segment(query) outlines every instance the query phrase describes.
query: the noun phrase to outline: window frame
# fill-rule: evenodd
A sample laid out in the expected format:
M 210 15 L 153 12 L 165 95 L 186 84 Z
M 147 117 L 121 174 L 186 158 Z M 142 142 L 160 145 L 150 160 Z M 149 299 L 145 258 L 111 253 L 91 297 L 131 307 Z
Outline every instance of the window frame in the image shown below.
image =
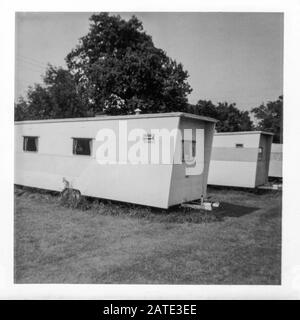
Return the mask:
M 263 161 L 263 154 L 264 148 L 260 146 L 259 148 L 258 146 L 258 161 Z
M 194 158 L 195 158 L 196 154 L 196 141 L 194 140 L 182 140 L 181 149 L 182 147 L 182 163 L 186 163 L 185 159 L 185 155 L 184 150 L 185 152 L 184 145 L 185 147 L 185 142 L 189 142 L 191 146 L 191 157 Z
M 23 152 L 36 153 L 38 153 L 39 147 L 39 136 L 33 136 L 23 135 Z M 28 143 L 27 141 L 27 144 L 25 143 L 26 139 L 27 139 L 30 138 L 36 139 L 36 144 L 35 142 L 36 147 L 36 150 L 26 150 L 25 145 L 26 147 Z
M 72 155 L 75 156 L 79 156 L 92 157 L 93 153 L 93 138 L 81 137 L 72 137 Z M 78 140 L 85 140 L 89 141 L 90 154 L 85 154 L 75 153 L 75 141 Z

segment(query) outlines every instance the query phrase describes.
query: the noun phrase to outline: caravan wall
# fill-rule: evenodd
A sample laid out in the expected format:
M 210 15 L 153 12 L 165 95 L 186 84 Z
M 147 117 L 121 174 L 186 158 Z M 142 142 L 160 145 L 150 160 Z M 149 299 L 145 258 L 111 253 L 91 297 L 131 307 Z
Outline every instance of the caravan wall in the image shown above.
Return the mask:
M 269 173 L 269 177 L 283 178 L 282 177 L 282 162 L 283 156 L 282 149 L 283 145 L 281 144 L 277 144 L 273 143 L 272 146 L 271 151 L 270 162 Z

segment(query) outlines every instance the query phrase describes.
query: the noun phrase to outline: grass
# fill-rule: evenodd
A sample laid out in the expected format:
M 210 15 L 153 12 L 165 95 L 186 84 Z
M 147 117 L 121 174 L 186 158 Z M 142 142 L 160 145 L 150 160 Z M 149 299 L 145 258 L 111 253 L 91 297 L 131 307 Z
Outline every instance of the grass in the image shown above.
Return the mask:
M 280 284 L 281 278 L 281 194 L 277 192 L 264 192 L 257 194 L 253 192 L 227 189 L 209 189 L 209 196 L 221 202 L 221 207 L 212 213 L 183 209 L 178 207 L 167 210 L 162 210 L 113 202 L 88 199 L 77 209 L 68 207 L 60 201 L 57 194 L 17 188 L 15 194 L 15 283 L 123 283 L 156 284 Z

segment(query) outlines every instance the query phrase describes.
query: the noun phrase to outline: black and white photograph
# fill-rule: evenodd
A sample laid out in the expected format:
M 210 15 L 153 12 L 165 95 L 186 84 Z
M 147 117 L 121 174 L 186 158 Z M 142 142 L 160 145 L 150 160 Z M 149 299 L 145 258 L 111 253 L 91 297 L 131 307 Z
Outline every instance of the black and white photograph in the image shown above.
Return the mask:
M 300 273 L 299 238 L 298 169 L 299 113 L 297 107 L 298 40 L 294 37 L 300 29 L 296 14 L 300 5 L 282 6 L 275 3 L 274 7 L 265 5 L 184 6 L 123 6 L 104 4 L 68 7 L 64 4 L 46 6 L 18 5 L 8 11 L 6 45 L 14 51 L 3 50 L 1 61 L 8 61 L 3 70 L 2 88 L 10 98 L 4 100 L 1 112 L 3 181 L 0 192 L 3 199 L 0 248 L 0 298 L 35 299 L 156 299 L 300 299 Z M 113 315 L 113 305 L 108 311 Z
M 15 189 L 15 218 L 14 279 L 16 283 L 186 284 L 266 284 L 279 285 L 281 281 L 281 225 L 283 113 L 283 27 L 284 17 L 282 13 L 134 13 L 128 12 L 66 13 L 16 12 Z

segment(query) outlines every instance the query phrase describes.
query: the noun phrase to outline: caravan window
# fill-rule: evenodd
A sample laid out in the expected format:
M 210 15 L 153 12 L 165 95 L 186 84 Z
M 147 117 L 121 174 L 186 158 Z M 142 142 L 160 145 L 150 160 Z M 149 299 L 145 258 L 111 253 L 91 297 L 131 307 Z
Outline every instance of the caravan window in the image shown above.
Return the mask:
M 192 140 L 194 141 L 186 140 L 182 140 L 182 161 L 183 163 L 187 161 L 189 162 L 194 160 L 193 159 L 195 158 L 196 154 L 196 141 Z
M 29 152 L 37 152 L 38 150 L 38 137 L 28 136 L 24 136 L 23 139 L 23 150 Z
M 88 138 L 73 138 L 73 154 L 78 155 L 91 155 L 92 143 L 92 139 Z
M 258 149 L 258 160 L 262 160 L 263 158 L 263 149 L 264 148 L 260 147 Z

